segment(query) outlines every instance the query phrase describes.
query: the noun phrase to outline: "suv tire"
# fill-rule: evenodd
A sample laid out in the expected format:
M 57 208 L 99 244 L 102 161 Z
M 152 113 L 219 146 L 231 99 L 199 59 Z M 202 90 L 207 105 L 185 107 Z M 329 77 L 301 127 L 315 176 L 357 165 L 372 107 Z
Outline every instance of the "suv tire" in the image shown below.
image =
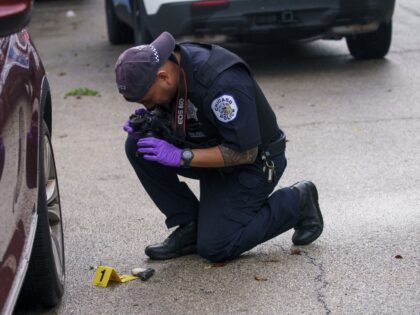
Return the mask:
M 145 10 L 144 5 L 142 1 L 135 1 L 133 4 L 133 10 L 134 32 L 134 44 L 136 45 L 140 45 L 149 44 L 153 39 L 150 33 L 147 28 L 145 21 Z
M 392 21 L 386 23 L 382 23 L 376 31 L 369 33 L 350 36 L 346 38 L 348 48 L 352 56 L 357 59 L 372 59 L 383 58 L 388 52 L 391 44 L 392 38 Z
M 133 31 L 130 27 L 119 20 L 115 12 L 114 6 L 112 0 L 105 0 L 105 4 L 106 18 L 108 38 L 111 43 L 115 45 L 132 43 L 134 39 L 134 35 Z

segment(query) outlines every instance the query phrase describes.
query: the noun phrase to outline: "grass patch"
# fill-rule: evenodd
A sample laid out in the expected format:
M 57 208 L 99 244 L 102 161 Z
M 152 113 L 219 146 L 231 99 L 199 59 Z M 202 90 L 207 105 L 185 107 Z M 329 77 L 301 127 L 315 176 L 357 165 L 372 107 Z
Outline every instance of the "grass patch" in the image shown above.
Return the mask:
M 76 88 L 67 92 L 64 96 L 64 98 L 73 97 L 80 98 L 83 96 L 95 96 L 99 97 L 101 96 L 99 92 L 98 91 L 87 88 Z

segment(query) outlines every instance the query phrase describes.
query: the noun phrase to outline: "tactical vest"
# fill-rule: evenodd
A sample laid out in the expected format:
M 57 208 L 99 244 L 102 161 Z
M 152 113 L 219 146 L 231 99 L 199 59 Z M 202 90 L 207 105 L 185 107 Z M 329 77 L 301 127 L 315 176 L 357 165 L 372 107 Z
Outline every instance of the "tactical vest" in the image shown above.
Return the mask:
M 195 80 L 200 83 L 206 91 L 213 83 L 218 76 L 224 71 L 234 66 L 239 64 L 245 67 L 252 78 L 254 83 L 258 118 L 260 130 L 261 142 L 260 149 L 265 150 L 272 141 L 284 136 L 283 131 L 278 127 L 276 117 L 266 98 L 255 80 L 247 63 L 238 56 L 222 47 L 215 45 L 199 44 L 193 43 L 210 50 L 210 55 L 207 61 L 202 65 L 200 67 L 194 76 Z

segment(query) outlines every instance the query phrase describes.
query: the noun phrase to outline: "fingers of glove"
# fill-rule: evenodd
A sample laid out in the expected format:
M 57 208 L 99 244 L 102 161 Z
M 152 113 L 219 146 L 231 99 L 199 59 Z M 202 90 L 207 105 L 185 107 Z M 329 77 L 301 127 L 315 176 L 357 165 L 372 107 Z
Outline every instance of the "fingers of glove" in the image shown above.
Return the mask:
M 132 134 L 133 133 L 133 129 L 132 128 L 128 126 L 124 126 L 123 129 L 125 131 L 129 134 Z
M 137 146 L 140 147 L 156 147 L 164 140 L 160 140 L 156 138 L 152 137 L 148 137 L 146 138 L 142 138 L 137 142 Z
M 145 154 L 150 154 L 157 155 L 156 149 L 151 147 L 140 147 L 137 151 L 138 153 Z
M 135 114 L 138 115 L 140 115 L 146 112 L 147 112 L 147 110 L 143 108 L 139 108 L 135 110 Z
M 156 162 L 158 161 L 158 157 L 155 155 L 150 155 L 147 154 L 142 156 L 145 160 Z
M 132 134 L 133 132 L 133 131 L 132 127 L 129 126 L 129 122 L 126 122 L 123 127 L 123 130 L 127 132 L 128 134 Z

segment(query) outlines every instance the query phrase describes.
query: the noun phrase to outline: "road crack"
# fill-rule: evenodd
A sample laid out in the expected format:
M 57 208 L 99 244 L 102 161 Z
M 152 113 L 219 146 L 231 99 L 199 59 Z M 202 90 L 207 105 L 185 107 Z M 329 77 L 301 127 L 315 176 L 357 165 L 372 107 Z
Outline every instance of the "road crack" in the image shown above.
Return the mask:
M 308 259 L 309 263 L 317 268 L 318 272 L 318 273 L 314 279 L 315 281 L 316 287 L 315 291 L 317 296 L 317 300 L 322 306 L 325 311 L 326 314 L 331 314 L 331 311 L 326 301 L 325 291 L 327 287 L 329 284 L 327 280 L 326 279 L 326 273 L 322 262 L 318 261 L 315 257 L 310 256 L 307 252 L 303 251 L 302 250 L 302 255 Z

